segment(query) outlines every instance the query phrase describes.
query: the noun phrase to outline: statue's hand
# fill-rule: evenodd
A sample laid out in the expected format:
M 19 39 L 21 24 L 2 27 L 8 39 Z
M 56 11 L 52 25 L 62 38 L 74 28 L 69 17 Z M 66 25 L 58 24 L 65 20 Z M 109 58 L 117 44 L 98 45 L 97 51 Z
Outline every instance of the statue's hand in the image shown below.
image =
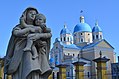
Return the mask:
M 46 31 L 47 28 L 45 23 L 42 23 L 41 26 L 43 30 L 43 32 L 47 32 Z
M 35 29 L 30 27 L 28 28 L 29 30 L 29 32 L 34 33 L 35 31 Z
M 46 27 L 46 24 L 45 23 L 41 23 L 42 26 L 45 27 Z
M 34 27 L 35 31 L 36 32 L 37 32 L 41 33 L 42 31 L 41 27 Z

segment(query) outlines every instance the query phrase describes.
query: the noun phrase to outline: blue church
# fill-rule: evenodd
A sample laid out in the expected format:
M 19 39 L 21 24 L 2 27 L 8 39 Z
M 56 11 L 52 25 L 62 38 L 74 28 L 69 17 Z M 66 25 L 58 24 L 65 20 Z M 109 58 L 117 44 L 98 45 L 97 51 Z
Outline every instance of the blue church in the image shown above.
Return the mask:
M 98 23 L 97 21 L 92 29 L 85 21 L 84 16 L 80 16 L 80 22 L 76 25 L 74 27 L 73 33 L 68 29 L 66 25 L 64 25 L 64 27 L 60 32 L 60 37 L 55 39 L 55 43 L 54 41 L 53 46 L 50 52 L 50 66 L 53 68 L 54 78 L 57 79 L 57 74 L 59 71 L 59 70 L 56 66 L 60 64 L 66 64 L 70 66 L 67 66 L 66 71 L 67 79 L 75 79 L 75 68 L 72 64 L 72 63 L 77 61 L 81 61 L 87 63 L 84 66 L 84 79 L 96 79 L 96 74 L 97 70 L 96 69 L 97 65 L 96 64 L 93 60 L 99 57 L 99 53 L 100 51 L 102 52 L 102 56 L 110 59 L 111 60 L 107 62 L 107 69 L 108 73 L 105 75 L 108 75 L 108 79 L 112 79 L 110 74 L 111 72 L 111 63 L 114 63 L 115 61 L 115 56 L 114 47 L 105 40 L 103 36 L 103 32 L 101 28 Z

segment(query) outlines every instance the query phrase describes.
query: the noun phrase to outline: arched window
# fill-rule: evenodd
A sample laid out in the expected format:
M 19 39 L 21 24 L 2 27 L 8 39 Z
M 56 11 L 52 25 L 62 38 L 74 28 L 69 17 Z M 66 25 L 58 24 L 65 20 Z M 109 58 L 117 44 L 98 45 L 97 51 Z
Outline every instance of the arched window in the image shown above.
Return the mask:
M 52 77 L 53 75 L 53 79 L 55 79 L 55 73 L 53 71 Z
M 83 38 L 81 38 L 81 42 L 83 42 Z
M 95 39 L 93 34 L 93 41 Z
M 90 77 L 90 73 L 88 71 L 87 73 L 88 79 Z
M 66 38 L 64 36 L 64 41 L 66 41 Z
M 59 64 L 58 59 L 58 55 L 55 55 L 55 65 L 58 65 Z
M 57 79 L 59 79 L 59 72 L 57 72 Z
M 57 49 L 58 49 L 57 45 L 56 48 Z
M 102 35 L 100 35 L 100 39 L 102 39 Z
M 61 40 L 62 42 L 62 38 L 61 36 Z
M 70 76 L 69 71 L 67 75 L 69 77 Z
M 67 41 L 69 42 L 69 37 L 67 37 Z
M 83 35 L 82 32 L 81 35 Z
M 72 55 L 75 56 L 75 54 Z
M 98 39 L 98 35 L 96 35 L 96 39 Z

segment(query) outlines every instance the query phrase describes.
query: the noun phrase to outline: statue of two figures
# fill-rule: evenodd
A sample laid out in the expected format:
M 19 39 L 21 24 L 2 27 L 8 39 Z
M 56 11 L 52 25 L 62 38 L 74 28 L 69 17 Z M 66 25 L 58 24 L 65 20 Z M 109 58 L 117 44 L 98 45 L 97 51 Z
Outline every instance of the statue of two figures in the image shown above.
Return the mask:
M 30 7 L 25 10 L 20 18 L 20 24 L 17 25 L 13 28 L 11 37 L 9 42 L 7 51 L 5 59 L 5 69 L 4 67 L 5 74 L 10 74 L 12 75 L 12 79 L 47 79 L 50 74 L 51 74 L 52 70 L 49 65 L 49 58 L 50 46 L 51 32 L 50 27 L 49 29 L 46 25 L 46 17 L 42 14 L 37 11 L 37 9 Z

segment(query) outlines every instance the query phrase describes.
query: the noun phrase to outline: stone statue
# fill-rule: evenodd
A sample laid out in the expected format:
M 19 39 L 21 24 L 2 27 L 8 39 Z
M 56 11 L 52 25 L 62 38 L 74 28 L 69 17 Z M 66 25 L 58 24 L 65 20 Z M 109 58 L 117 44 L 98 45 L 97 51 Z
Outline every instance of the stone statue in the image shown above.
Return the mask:
M 50 27 L 49 29 L 46 25 L 46 19 L 44 15 L 40 13 L 38 13 L 37 9 L 30 7 L 23 12 L 23 13 L 20 19 L 20 24 L 17 25 L 13 28 L 12 35 L 9 42 L 7 51 L 5 59 L 5 66 L 4 70 L 5 74 L 10 74 L 12 75 L 12 79 L 47 79 L 49 75 L 50 75 L 52 71 L 49 65 L 49 56 L 50 46 L 51 32 Z

